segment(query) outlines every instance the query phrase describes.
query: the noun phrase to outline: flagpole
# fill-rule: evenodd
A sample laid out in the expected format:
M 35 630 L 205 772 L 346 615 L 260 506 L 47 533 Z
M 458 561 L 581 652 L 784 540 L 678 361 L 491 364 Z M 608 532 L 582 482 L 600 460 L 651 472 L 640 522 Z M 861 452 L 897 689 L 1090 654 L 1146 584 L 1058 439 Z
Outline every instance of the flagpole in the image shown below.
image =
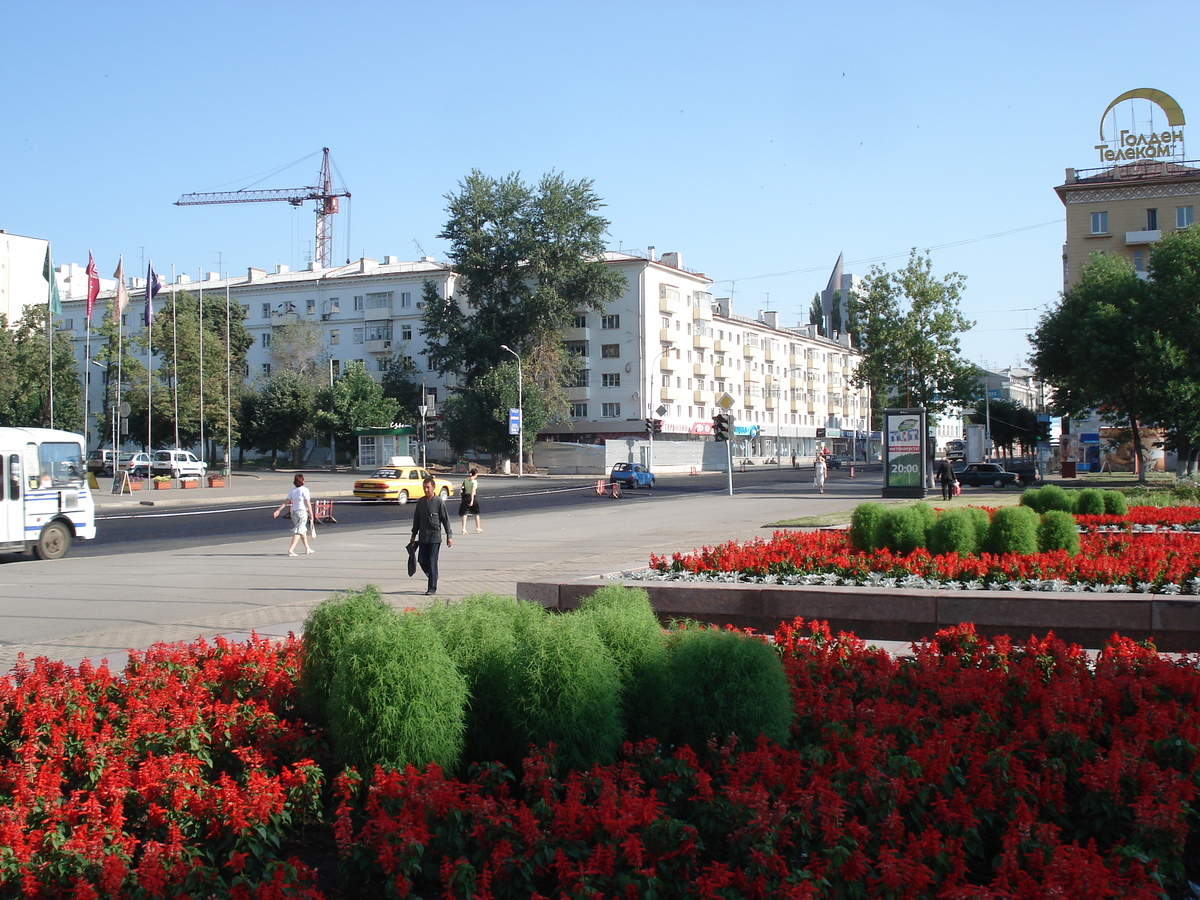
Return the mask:
M 199 358 L 200 362 L 199 385 L 199 405 L 200 411 L 199 426 L 201 458 L 207 460 L 205 441 L 204 416 L 204 330 L 203 303 L 203 266 L 199 273 L 199 292 L 198 313 L 199 335 Z
M 119 258 L 119 264 L 114 276 L 118 283 L 113 302 L 114 315 L 118 326 L 118 349 L 117 372 L 116 402 L 113 412 L 115 421 L 114 428 L 114 451 L 117 455 L 117 461 L 119 465 L 120 421 L 120 408 L 122 395 L 123 341 L 123 312 L 126 298 L 122 254 Z
M 85 446 L 90 446 L 90 341 L 92 313 L 94 304 L 99 292 L 99 281 L 92 253 L 89 249 L 89 263 L 86 271 L 87 279 L 87 308 L 85 337 L 84 418 L 84 428 Z M 103 445 L 103 435 L 98 445 Z
M 171 310 L 172 309 L 173 366 L 172 383 L 173 390 L 174 448 L 179 449 L 179 421 L 178 398 L 178 361 L 176 295 L 175 285 L 176 279 L 174 262 L 172 268 Z
M 230 293 L 227 273 L 223 273 L 225 277 L 226 309 L 226 371 L 227 389 L 226 393 L 227 407 L 227 426 L 225 464 L 225 468 L 231 476 L 232 472 L 231 457 L 231 355 L 230 332 Z
M 54 428 L 54 376 L 53 317 L 54 313 L 53 306 L 54 291 L 55 286 L 52 259 L 51 245 L 48 241 L 46 263 L 48 284 L 47 317 L 47 336 L 49 363 L 49 387 L 48 391 L 49 403 L 49 418 L 48 427 Z

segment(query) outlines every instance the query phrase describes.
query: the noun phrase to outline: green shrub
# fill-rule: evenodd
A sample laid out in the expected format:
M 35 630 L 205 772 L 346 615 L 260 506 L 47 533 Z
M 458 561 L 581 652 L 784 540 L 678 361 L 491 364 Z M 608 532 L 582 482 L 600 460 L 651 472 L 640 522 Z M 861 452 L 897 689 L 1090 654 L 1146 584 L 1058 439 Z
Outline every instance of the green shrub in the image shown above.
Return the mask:
M 436 629 L 424 614 L 410 611 L 389 621 L 366 622 L 349 632 L 335 662 L 329 711 L 330 729 L 335 751 L 342 760 L 367 772 L 376 764 L 387 767 L 424 766 L 432 761 L 450 770 L 459 764 L 463 752 L 467 695 L 467 683 L 445 649 Z
M 1016 506 L 998 508 L 993 516 L 984 549 L 993 553 L 1037 554 L 1038 550 L 1038 529 L 1040 522 L 1037 513 L 1027 507 Z
M 978 507 L 965 507 L 964 510 L 971 518 L 975 525 L 977 541 L 977 546 L 981 550 L 986 546 L 991 524 L 991 518 L 986 510 Z
M 876 548 L 874 541 L 875 530 L 878 521 L 888 507 L 878 502 L 865 502 L 856 506 L 852 514 L 849 532 L 849 539 L 852 546 L 863 551 L 869 551 Z
M 1105 514 L 1119 516 L 1124 516 L 1128 514 L 1128 505 L 1125 497 L 1121 492 L 1114 490 L 1104 490 L 1104 500 Z
M 620 683 L 615 663 L 589 618 L 575 615 L 545 615 L 538 619 L 521 620 L 516 631 L 518 667 L 510 683 L 509 714 L 522 745 L 555 743 L 557 761 L 566 768 L 579 769 L 614 760 L 623 738 L 620 704 Z
M 1043 497 L 1041 488 L 1031 487 L 1023 491 L 1019 500 L 1019 505 L 1028 507 L 1039 513 L 1045 512 L 1045 502 Z
M 885 509 L 876 524 L 873 539 L 873 549 L 889 549 L 896 553 L 908 553 L 917 548 L 925 545 L 926 524 L 923 515 L 913 507 L 900 507 L 892 506 Z
M 699 751 L 713 735 L 720 741 L 734 733 L 747 745 L 761 735 L 778 742 L 786 741 L 793 712 L 789 687 L 778 653 L 758 636 L 714 629 L 693 627 L 671 633 L 667 653 L 667 678 L 661 699 L 660 738 L 673 743 L 688 744 Z
M 924 534 L 921 542 L 921 546 L 926 546 L 930 535 L 938 516 L 937 510 L 930 504 L 920 500 L 911 507 L 915 515 L 919 517 L 923 524 Z
M 1074 513 L 1081 515 L 1103 515 L 1105 511 L 1104 491 L 1094 488 L 1085 488 L 1077 493 Z
M 1049 484 L 1042 487 L 1040 497 L 1042 505 L 1040 512 L 1045 512 L 1051 510 L 1059 510 L 1067 512 L 1073 512 L 1074 508 L 1073 494 L 1054 484 Z
M 1080 551 L 1080 540 L 1075 519 L 1072 514 L 1058 510 L 1049 510 L 1043 516 L 1038 529 L 1038 546 L 1042 552 L 1054 550 L 1065 550 L 1072 556 Z
M 336 659 L 343 649 L 347 636 L 362 625 L 391 622 L 396 612 L 382 599 L 378 586 L 368 585 L 360 592 L 349 592 L 334 595 L 317 605 L 306 618 L 303 633 L 303 658 L 297 684 L 297 704 L 300 714 L 319 724 L 328 723 L 328 705 Z
M 578 612 L 573 614 L 590 621 L 613 659 L 621 685 L 621 704 L 622 720 L 626 738 L 638 740 L 652 734 L 655 700 L 660 692 L 666 655 L 666 637 L 644 589 L 612 584 L 602 587 L 581 601 Z
M 464 760 L 471 762 L 500 761 L 513 768 L 519 764 L 526 751 L 524 740 L 516 734 L 512 708 L 513 682 L 520 665 L 516 635 L 519 623 L 535 623 L 549 615 L 537 605 L 494 594 L 468 596 L 456 604 L 430 607 L 425 614 L 439 634 L 446 649 L 465 679 L 469 696 L 466 724 Z
M 986 514 L 981 510 L 964 507 L 947 509 L 939 515 L 930 534 L 928 545 L 929 552 L 936 555 L 955 553 L 962 555 L 969 555 L 977 553 L 981 545 L 980 529 L 977 513 L 982 514 L 985 521 L 984 531 L 986 532 Z

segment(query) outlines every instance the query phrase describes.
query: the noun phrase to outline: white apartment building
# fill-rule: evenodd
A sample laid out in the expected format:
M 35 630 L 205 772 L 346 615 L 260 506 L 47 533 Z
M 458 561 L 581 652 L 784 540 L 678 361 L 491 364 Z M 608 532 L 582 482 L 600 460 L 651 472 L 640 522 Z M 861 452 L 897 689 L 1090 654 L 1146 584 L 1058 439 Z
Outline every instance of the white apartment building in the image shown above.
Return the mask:
M 819 338 L 814 326 L 782 327 L 775 311 L 760 312 L 755 319 L 734 313 L 729 299 L 714 299 L 709 278 L 682 265 L 681 254 L 649 252 L 607 252 L 604 259 L 625 276 L 626 290 L 602 312 L 581 310 L 562 336 L 567 349 L 583 359 L 581 373 L 569 390 L 570 414 L 546 426 L 538 440 L 595 443 L 644 436 L 646 417 L 663 419 L 660 441 L 708 441 L 720 398 L 728 393 L 736 420 L 734 454 L 747 457 L 812 456 L 820 447 L 861 456 L 869 426 L 869 392 L 849 384 L 858 360 L 847 335 Z M 270 345 L 276 329 L 289 322 L 306 321 L 318 326 L 334 375 L 354 359 L 377 375 L 396 352 L 413 358 L 433 416 L 454 382 L 429 369 L 420 332 L 423 282 L 432 280 L 444 296 L 454 296 L 456 276 L 447 266 L 428 257 L 412 262 L 389 256 L 326 269 L 312 262 L 302 271 L 249 269 L 245 277 L 227 278 L 209 272 L 200 281 L 180 274 L 154 298 L 156 310 L 170 305 L 174 291 L 226 295 L 246 311 L 245 325 L 255 341 L 247 356 L 247 379 L 269 375 L 274 364 Z M 85 299 L 73 290 L 63 294 L 63 326 L 74 333 L 80 369 L 84 368 Z M 145 279 L 133 277 L 123 321 L 125 337 L 136 337 L 143 328 Z M 90 408 L 97 411 L 106 402 L 101 378 L 92 379 Z M 426 450 L 431 460 L 450 458 L 450 447 L 431 441 Z M 95 315 L 108 315 L 113 291 L 102 292 Z M 90 446 L 102 442 L 93 423 Z M 99 338 L 93 333 L 92 352 L 95 356 Z

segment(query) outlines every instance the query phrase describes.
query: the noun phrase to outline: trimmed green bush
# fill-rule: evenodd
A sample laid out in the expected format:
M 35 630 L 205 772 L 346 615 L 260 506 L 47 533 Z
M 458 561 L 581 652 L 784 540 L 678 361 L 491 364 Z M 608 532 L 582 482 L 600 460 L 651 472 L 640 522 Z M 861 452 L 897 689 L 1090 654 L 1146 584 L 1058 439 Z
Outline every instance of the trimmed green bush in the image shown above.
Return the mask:
M 365 622 L 348 634 L 333 673 L 329 712 L 330 730 L 335 750 L 342 760 L 367 772 L 376 764 L 397 769 L 409 765 L 421 767 L 433 762 L 452 770 L 461 759 L 464 744 L 467 683 L 445 649 L 436 629 L 423 613 L 411 612 L 397 616 L 391 621 Z
M 852 513 L 849 534 L 850 543 L 856 548 L 863 551 L 869 551 L 876 548 L 874 541 L 875 530 L 878 521 L 888 507 L 878 502 L 865 502 L 856 506 Z
M 667 653 L 667 677 L 660 703 L 662 711 L 660 718 L 661 739 L 674 743 L 687 744 L 700 751 L 711 736 L 722 740 L 735 733 L 744 744 L 749 744 L 761 734 L 777 742 L 785 742 L 788 738 L 793 709 L 787 680 L 778 653 L 760 637 L 709 628 L 692 627 L 671 633 Z
M 1039 516 L 1031 508 L 1020 506 L 998 508 L 993 516 L 984 548 L 987 552 L 998 553 L 1035 554 L 1039 552 L 1038 529 L 1040 523 Z
M 1042 552 L 1054 550 L 1065 550 L 1072 556 L 1080 551 L 1080 540 L 1074 515 L 1058 510 L 1049 510 L 1043 516 L 1038 529 L 1038 546 Z
M 931 531 L 928 544 L 929 552 L 935 555 L 955 553 L 962 555 L 970 555 L 978 552 L 981 542 L 978 516 L 974 513 L 981 513 L 986 521 L 986 514 L 977 509 L 962 507 L 945 510 L 938 517 Z
M 1054 483 L 1042 486 L 1040 497 L 1042 505 L 1041 512 L 1053 510 L 1059 510 L 1067 512 L 1073 512 L 1074 508 L 1073 492 L 1068 492 Z
M 1121 492 L 1114 490 L 1104 490 L 1104 498 L 1105 514 L 1110 515 L 1123 516 L 1128 514 L 1128 505 L 1125 497 Z
M 975 525 L 977 540 L 977 546 L 981 550 L 986 546 L 991 525 L 991 518 L 986 510 L 978 507 L 964 507 L 965 511 L 971 518 Z
M 886 548 L 896 553 L 907 553 L 925 545 L 926 523 L 922 514 L 913 507 L 900 507 L 892 506 L 885 509 L 877 521 L 873 537 L 873 550 Z
M 360 592 L 349 592 L 333 595 L 316 606 L 306 618 L 303 633 L 304 652 L 297 687 L 297 704 L 299 713 L 317 724 L 328 723 L 328 705 L 337 658 L 343 648 L 348 635 L 361 626 L 390 623 L 394 618 L 396 612 L 382 599 L 378 586 L 368 585 Z
M 1074 513 L 1080 515 L 1103 515 L 1105 511 L 1104 491 L 1094 488 L 1085 488 L 1077 493 Z
M 911 507 L 916 515 L 922 520 L 924 529 L 924 534 L 922 539 L 921 546 L 927 546 L 929 537 L 938 517 L 938 511 L 930 504 L 920 500 Z
M 1040 514 L 1045 511 L 1044 501 L 1041 488 L 1031 487 L 1023 491 L 1019 500 L 1019 505 L 1029 507 Z
M 516 635 L 519 623 L 535 623 L 549 615 L 537 605 L 494 594 L 468 596 L 456 604 L 429 607 L 425 614 L 441 637 L 442 642 L 466 681 L 469 698 L 466 719 L 465 760 L 470 762 L 501 761 L 513 768 L 519 764 L 526 751 L 525 741 L 515 732 L 512 708 L 512 683 L 520 665 Z
M 661 681 L 666 658 L 666 636 L 650 603 L 648 592 L 643 589 L 611 584 L 604 586 L 582 600 L 576 615 L 591 623 L 613 659 L 621 685 L 621 710 L 626 738 L 638 740 L 653 734 L 653 721 L 655 701 L 661 689 Z
M 575 615 L 545 615 L 538 619 L 521 620 L 517 629 L 517 668 L 511 679 L 508 706 L 515 733 L 524 744 L 556 744 L 556 760 L 564 767 L 576 769 L 613 761 L 624 737 L 621 723 L 620 684 L 616 665 L 589 618 Z

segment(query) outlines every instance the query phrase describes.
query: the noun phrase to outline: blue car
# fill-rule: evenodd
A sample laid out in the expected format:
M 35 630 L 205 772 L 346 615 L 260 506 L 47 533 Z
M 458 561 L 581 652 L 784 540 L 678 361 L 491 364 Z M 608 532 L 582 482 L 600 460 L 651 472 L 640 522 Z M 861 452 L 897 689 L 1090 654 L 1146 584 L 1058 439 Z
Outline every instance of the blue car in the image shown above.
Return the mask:
M 619 463 L 613 466 L 609 480 L 631 489 L 641 487 L 648 487 L 653 488 L 655 484 L 655 477 L 643 464 Z

